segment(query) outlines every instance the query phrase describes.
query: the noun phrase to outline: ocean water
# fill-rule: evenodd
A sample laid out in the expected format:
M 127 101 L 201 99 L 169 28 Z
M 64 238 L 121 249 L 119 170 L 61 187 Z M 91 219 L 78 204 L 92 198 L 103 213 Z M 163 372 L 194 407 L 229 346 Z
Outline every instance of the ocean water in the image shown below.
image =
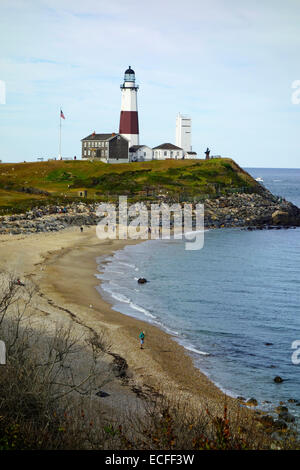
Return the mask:
M 203 250 L 186 252 L 183 240 L 154 240 L 127 247 L 111 256 L 103 266 L 99 258 L 99 278 L 102 282 L 98 289 L 116 310 L 154 324 L 168 332 L 190 352 L 196 366 L 230 396 L 256 397 L 260 408 L 270 409 L 281 402 L 292 398 L 300 401 L 300 366 L 292 363 L 292 343 L 300 338 L 300 228 L 265 231 L 249 231 L 237 229 L 206 230 Z M 252 176 L 263 178 L 265 186 L 275 194 L 285 198 L 300 206 L 300 170 L 268 169 L 246 169 Z M 288 403 L 289 410 L 300 419 L 300 407 Z M 286 380 L 281 384 L 275 384 L 273 380 L 277 374 Z M 137 284 L 138 277 L 145 277 L 150 281 L 142 285 Z

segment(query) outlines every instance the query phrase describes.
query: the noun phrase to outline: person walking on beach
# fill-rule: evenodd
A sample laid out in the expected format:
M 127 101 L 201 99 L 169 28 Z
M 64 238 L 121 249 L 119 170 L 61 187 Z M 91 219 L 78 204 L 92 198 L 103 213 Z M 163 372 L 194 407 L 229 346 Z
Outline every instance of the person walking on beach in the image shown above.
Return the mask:
M 144 331 L 142 331 L 139 336 L 140 342 L 140 348 L 143 349 L 143 347 L 145 335 Z

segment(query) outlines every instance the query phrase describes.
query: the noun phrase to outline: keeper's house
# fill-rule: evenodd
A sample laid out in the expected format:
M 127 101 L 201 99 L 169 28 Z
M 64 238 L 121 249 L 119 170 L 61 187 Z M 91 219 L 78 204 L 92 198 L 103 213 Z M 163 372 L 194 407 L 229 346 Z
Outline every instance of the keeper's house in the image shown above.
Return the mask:
M 151 161 L 153 158 L 153 152 L 151 148 L 145 145 L 134 145 L 129 148 L 129 154 L 130 160 L 131 162 L 146 161 Z
M 82 144 L 82 159 L 86 160 L 90 160 L 101 161 L 105 163 L 129 163 L 129 141 L 124 137 L 119 134 L 112 133 L 108 134 L 96 134 L 95 132 L 81 140 Z
M 174 145 L 170 143 L 165 143 L 153 148 L 153 159 L 157 160 L 174 159 L 182 159 L 184 156 L 184 150 L 181 148 Z

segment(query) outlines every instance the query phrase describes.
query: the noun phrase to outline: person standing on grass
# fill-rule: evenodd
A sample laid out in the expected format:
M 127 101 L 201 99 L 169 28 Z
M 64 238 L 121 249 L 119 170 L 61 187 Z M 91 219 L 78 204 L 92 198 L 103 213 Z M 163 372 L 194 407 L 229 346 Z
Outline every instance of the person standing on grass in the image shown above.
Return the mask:
M 139 336 L 140 342 L 140 348 L 143 349 L 143 347 L 145 335 L 144 331 L 142 331 Z

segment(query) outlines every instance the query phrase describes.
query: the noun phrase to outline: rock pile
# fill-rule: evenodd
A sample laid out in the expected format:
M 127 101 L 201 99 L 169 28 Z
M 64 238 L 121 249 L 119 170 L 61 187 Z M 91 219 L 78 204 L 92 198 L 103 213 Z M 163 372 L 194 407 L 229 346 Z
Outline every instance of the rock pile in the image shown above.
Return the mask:
M 275 228 L 300 226 L 300 209 L 288 201 L 280 199 L 266 191 L 262 194 L 233 194 L 229 196 L 223 196 L 216 199 L 207 199 L 204 203 L 205 215 L 204 220 L 205 226 L 210 228 L 231 227 L 242 227 L 250 229 Z M 90 204 L 81 202 L 70 204 L 65 206 L 53 205 L 33 209 L 23 214 L 9 215 L 0 217 L 0 234 L 28 234 L 32 233 L 58 231 L 70 226 L 97 225 L 100 219 L 96 214 L 97 203 Z M 151 209 L 149 201 L 146 208 Z M 193 220 L 194 227 L 197 221 Z
M 214 227 L 218 228 L 222 226 L 227 227 L 248 227 L 255 228 L 260 227 L 269 228 L 277 226 L 287 227 L 294 226 L 300 226 L 300 209 L 289 202 L 275 197 L 268 192 L 264 195 L 256 194 L 236 194 L 229 196 L 206 200 L 205 205 L 205 226 Z
M 29 211 L 24 214 L 19 214 L 0 217 L 0 234 L 27 234 L 39 232 L 47 232 L 58 231 L 70 226 L 96 225 L 99 220 L 96 215 L 96 205 L 80 203 L 82 204 L 74 204 L 66 206 L 48 206 L 35 209 Z

